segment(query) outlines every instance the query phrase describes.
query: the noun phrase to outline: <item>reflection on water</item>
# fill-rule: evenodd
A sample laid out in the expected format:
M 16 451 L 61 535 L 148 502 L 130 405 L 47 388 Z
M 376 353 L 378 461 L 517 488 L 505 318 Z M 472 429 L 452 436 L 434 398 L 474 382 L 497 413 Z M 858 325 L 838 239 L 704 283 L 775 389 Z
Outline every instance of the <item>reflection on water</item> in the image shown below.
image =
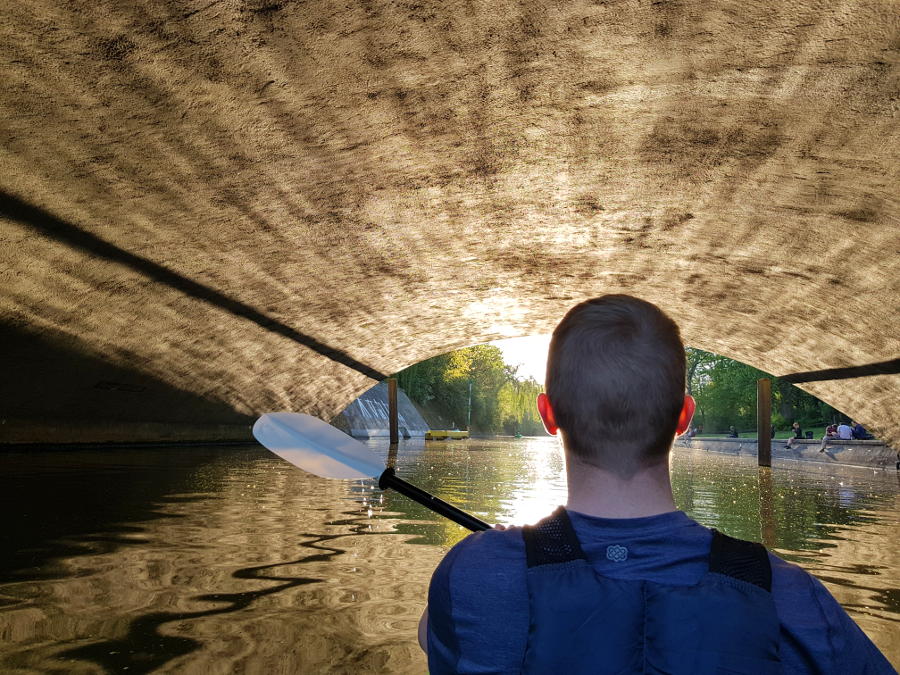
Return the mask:
M 431 572 L 445 551 L 467 532 L 394 493 L 382 493 L 370 482 L 340 482 L 315 478 L 291 467 L 259 447 L 93 450 L 0 454 L 0 501 L 5 517 L 0 542 L 0 671 L 33 672 L 425 672 L 425 661 L 416 644 L 415 631 Z M 677 504 L 700 521 L 740 537 L 760 541 L 818 575 L 895 665 L 900 661 L 900 599 L 895 580 L 900 578 L 900 478 L 893 472 L 788 463 L 761 470 L 746 458 L 679 449 L 673 457 L 673 480 Z M 401 443 L 395 457 L 399 475 L 491 522 L 532 523 L 565 499 L 563 460 L 554 438 Z M 370 443 L 386 458 L 387 444 Z

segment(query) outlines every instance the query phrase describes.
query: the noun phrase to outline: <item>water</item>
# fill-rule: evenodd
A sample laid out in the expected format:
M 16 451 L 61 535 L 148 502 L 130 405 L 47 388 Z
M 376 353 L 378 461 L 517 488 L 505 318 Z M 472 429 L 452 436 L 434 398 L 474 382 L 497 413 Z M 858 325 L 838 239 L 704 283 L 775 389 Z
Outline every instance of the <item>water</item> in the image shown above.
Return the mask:
M 380 492 L 369 482 L 339 482 L 313 478 L 254 446 L 229 447 L 0 452 L 0 502 L 5 516 L 0 536 L 0 672 L 189 673 L 423 673 L 426 664 L 414 637 L 431 572 L 446 550 L 467 533 L 397 494 Z M 785 558 L 798 562 L 820 578 L 893 663 L 900 666 L 900 537 L 900 476 L 895 472 L 788 462 L 762 471 L 746 458 L 677 449 L 672 461 L 677 504 L 697 519 L 739 537 L 763 541 Z M 553 438 L 402 443 L 397 457 L 399 475 L 491 522 L 532 523 L 564 500 L 563 460 Z M 386 457 L 386 444 L 371 442 L 371 446 Z

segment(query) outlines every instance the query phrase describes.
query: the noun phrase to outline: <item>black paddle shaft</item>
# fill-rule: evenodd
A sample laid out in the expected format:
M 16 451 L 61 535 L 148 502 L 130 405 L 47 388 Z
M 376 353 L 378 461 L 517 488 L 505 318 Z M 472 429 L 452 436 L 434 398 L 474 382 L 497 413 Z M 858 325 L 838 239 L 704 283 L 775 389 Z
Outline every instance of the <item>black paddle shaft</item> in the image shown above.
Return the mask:
M 491 525 L 434 496 L 396 476 L 394 468 L 389 467 L 380 475 L 378 485 L 380 489 L 393 489 L 416 502 L 474 532 L 483 530 L 492 529 Z

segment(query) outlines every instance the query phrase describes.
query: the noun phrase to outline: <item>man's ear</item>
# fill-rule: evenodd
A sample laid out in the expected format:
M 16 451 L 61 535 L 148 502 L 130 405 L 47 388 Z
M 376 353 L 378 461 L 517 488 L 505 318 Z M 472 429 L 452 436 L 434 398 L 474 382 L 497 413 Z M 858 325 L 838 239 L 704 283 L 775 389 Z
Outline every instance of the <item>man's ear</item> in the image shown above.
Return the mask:
M 679 417 L 676 431 L 676 435 L 679 435 L 683 433 L 688 429 L 694 413 L 696 405 L 692 396 L 685 394 L 683 406 Z
M 558 430 L 553 410 L 549 399 L 545 393 L 540 393 L 537 398 L 537 407 L 545 428 L 550 435 L 556 435 Z

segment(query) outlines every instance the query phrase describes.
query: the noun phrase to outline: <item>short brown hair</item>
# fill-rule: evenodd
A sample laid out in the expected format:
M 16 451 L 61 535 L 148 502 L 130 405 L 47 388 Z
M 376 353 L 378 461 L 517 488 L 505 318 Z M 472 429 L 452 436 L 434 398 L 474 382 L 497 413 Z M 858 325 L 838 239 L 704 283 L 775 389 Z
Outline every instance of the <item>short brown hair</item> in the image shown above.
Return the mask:
M 678 327 L 664 312 L 651 303 L 626 295 L 607 295 L 578 304 L 569 311 L 554 331 L 548 354 L 546 389 L 559 427 L 564 433 L 567 450 L 586 462 L 628 477 L 641 468 L 657 462 L 667 455 L 677 426 L 685 391 L 685 352 Z

